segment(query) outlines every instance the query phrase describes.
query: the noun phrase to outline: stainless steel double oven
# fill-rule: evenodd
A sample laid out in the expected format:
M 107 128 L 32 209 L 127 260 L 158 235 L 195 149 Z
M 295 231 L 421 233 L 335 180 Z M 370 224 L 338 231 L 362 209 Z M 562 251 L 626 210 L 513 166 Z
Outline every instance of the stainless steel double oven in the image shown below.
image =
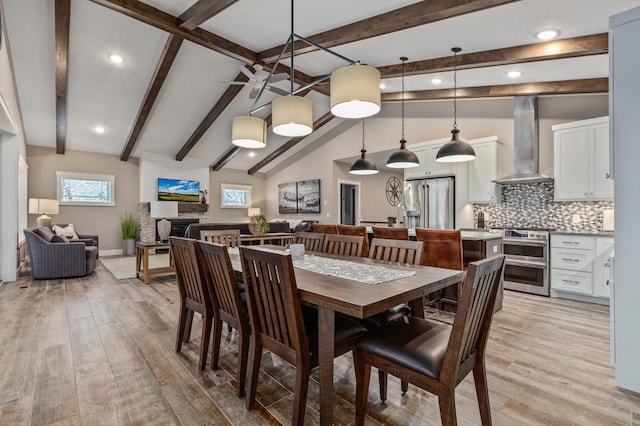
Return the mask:
M 533 294 L 546 296 L 550 296 L 549 249 L 549 230 L 524 230 L 504 229 L 503 248 L 505 256 L 504 288 Z

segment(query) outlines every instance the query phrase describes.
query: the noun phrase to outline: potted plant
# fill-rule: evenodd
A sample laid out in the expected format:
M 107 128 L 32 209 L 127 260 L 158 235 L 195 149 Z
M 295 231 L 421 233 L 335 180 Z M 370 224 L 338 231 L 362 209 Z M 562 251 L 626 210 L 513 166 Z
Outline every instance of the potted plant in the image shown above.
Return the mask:
M 249 227 L 250 232 L 254 235 L 262 235 L 266 234 L 269 230 L 269 224 L 267 219 L 264 214 L 255 215 L 251 216 L 250 220 Z
M 131 213 L 126 213 L 120 217 L 120 222 L 123 241 L 123 256 L 131 256 L 135 254 L 135 240 L 137 229 L 137 224 L 134 217 Z

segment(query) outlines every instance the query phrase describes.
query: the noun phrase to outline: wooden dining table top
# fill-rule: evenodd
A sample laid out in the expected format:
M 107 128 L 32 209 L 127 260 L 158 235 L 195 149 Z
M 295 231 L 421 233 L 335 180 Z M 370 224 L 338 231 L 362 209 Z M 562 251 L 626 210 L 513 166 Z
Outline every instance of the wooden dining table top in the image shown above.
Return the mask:
M 373 285 L 324 274 L 307 271 L 300 268 L 295 268 L 296 283 L 300 293 L 302 301 L 316 306 L 320 306 L 358 318 L 366 318 L 408 301 L 418 299 L 428 294 L 451 285 L 462 280 L 463 272 L 459 271 L 426 266 L 375 261 L 367 258 L 338 256 L 315 252 L 307 254 L 339 259 L 362 264 L 368 264 L 406 271 L 407 270 L 415 271 L 414 275 L 393 280 Z M 234 270 L 241 273 L 242 269 L 239 255 L 230 253 L 230 259 Z M 266 245 L 255 248 L 263 250 L 274 250 L 282 252 L 285 248 L 281 246 Z

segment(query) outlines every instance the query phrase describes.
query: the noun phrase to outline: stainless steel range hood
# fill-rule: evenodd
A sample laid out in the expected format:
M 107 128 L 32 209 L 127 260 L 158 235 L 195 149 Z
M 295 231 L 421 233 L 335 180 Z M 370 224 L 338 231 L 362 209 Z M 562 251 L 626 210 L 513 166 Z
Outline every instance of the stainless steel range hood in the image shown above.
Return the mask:
M 538 109 L 536 96 L 516 96 L 514 99 L 514 128 L 515 132 L 514 147 L 514 174 L 493 181 L 500 184 L 523 184 L 528 183 L 551 182 L 554 178 L 538 173 L 538 150 L 539 146 L 538 131 Z

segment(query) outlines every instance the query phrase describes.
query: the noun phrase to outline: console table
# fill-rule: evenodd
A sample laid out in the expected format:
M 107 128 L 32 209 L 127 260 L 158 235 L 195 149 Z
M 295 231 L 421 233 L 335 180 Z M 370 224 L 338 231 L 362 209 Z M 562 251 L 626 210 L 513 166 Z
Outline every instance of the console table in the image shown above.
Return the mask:
M 145 284 L 149 284 L 149 279 L 155 277 L 173 275 L 175 274 L 175 269 L 171 267 L 149 268 L 149 250 L 170 249 L 170 245 L 168 243 L 160 242 L 136 242 L 136 278 L 143 280 Z M 171 263 L 171 257 L 170 259 L 170 265 Z
M 289 243 L 293 243 L 294 239 L 294 234 L 290 233 L 267 233 L 263 235 L 242 234 L 240 239 L 242 244 L 248 244 L 246 245 L 257 244 L 262 245 L 266 244 L 285 245 Z

